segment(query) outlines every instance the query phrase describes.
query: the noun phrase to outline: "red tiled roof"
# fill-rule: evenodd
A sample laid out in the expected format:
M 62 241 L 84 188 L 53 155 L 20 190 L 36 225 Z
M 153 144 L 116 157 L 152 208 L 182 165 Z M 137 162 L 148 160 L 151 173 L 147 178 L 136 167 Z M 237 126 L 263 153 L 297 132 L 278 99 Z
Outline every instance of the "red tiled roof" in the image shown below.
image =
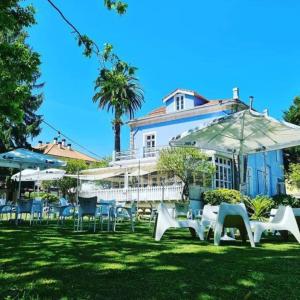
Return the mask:
M 96 162 L 97 160 L 87 155 L 77 151 L 73 149 L 69 149 L 60 144 L 56 144 L 52 143 L 53 144 L 44 144 L 33 147 L 35 149 L 43 153 L 44 154 L 65 158 L 75 159 L 82 160 L 89 162 Z
M 152 111 L 149 113 L 147 114 L 152 116 L 154 115 L 158 115 L 165 114 L 166 112 L 166 107 L 164 106 L 157 108 Z

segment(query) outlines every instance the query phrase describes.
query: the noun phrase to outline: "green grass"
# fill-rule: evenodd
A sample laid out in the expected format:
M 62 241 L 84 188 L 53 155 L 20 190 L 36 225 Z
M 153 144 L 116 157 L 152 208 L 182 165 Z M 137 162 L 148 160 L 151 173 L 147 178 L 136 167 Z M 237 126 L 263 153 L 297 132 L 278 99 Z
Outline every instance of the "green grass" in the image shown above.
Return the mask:
M 2 222 L 0 226 L 0 299 L 117 299 L 300 299 L 300 246 L 292 239 L 287 243 L 281 242 L 279 238 L 264 240 L 261 246 L 253 249 L 247 244 L 236 242 L 218 247 L 191 237 L 186 230 L 169 230 L 160 242 L 155 242 L 146 223 L 139 223 L 135 233 L 130 233 L 128 224 L 122 224 L 117 233 L 97 232 L 96 234 L 89 232 L 74 233 L 72 226 L 60 227 L 53 224 L 28 226 L 23 224 L 18 227 Z

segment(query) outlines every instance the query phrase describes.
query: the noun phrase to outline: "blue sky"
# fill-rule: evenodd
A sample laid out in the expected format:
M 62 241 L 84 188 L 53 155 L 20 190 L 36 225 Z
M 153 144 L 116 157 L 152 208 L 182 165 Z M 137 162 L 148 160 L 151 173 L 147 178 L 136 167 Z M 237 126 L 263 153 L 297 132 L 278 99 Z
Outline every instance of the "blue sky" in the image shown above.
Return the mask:
M 53 0 L 80 30 L 101 45 L 107 42 L 112 43 L 119 56 L 139 68 L 138 75 L 145 94 L 145 104 L 137 116 L 142 115 L 161 105 L 163 96 L 178 87 L 196 90 L 209 99 L 231 97 L 233 87 L 239 87 L 241 99 L 247 102 L 249 94 L 255 97 L 254 105 L 257 110 L 268 108 L 272 116 L 279 118 L 292 102 L 293 97 L 300 94 L 300 40 L 298 19 L 300 8 L 300 2 L 296 0 L 214 0 L 206 1 L 192 0 L 188 1 L 170 0 L 129 0 L 128 13 L 122 17 L 104 9 L 102 0 L 77 1 L 73 0 Z M 92 102 L 94 83 L 98 70 L 98 65 L 96 59 L 88 59 L 83 56 L 68 28 L 45 0 L 31 0 L 37 11 L 36 17 L 38 24 L 31 29 L 29 42 L 35 50 L 41 54 L 42 66 L 42 79 L 45 83 L 44 91 L 45 99 L 40 111 L 46 120 L 74 139 L 101 156 L 110 155 L 113 149 L 112 115 L 98 109 Z M 50 141 L 56 133 L 44 125 L 40 136 L 33 141 Z M 124 127 L 122 134 L 122 148 L 127 149 L 129 142 L 129 130 Z

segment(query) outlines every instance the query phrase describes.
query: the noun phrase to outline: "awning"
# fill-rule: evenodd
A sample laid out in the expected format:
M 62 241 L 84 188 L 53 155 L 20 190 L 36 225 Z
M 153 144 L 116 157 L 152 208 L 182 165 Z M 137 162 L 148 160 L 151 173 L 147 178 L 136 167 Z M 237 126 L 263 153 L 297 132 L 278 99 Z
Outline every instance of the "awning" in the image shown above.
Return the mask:
M 135 164 L 123 166 L 124 165 L 110 167 L 93 169 L 89 169 L 81 171 L 79 175 L 73 174 L 72 175 L 66 174 L 65 176 L 74 178 L 78 178 L 81 180 L 91 181 L 100 180 L 111 178 L 118 176 L 125 176 L 126 172 L 130 176 L 136 176 L 136 177 L 145 175 L 156 171 L 156 163 L 144 163 L 140 162 L 139 164 L 135 163 Z

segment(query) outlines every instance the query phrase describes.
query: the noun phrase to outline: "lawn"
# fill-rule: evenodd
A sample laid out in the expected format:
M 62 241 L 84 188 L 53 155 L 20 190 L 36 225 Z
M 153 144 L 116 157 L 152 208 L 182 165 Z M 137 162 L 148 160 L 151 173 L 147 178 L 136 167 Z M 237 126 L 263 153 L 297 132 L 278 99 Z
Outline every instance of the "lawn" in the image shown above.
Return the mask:
M 187 230 L 170 230 L 160 242 L 155 242 L 146 223 L 138 223 L 135 233 L 129 233 L 127 224 L 122 224 L 118 233 L 99 232 L 95 233 L 87 232 L 74 233 L 72 226 L 59 227 L 54 224 L 33 226 L 22 225 L 18 227 L 2 222 L 0 226 L 0 280 L 1 284 L 0 299 L 61 299 L 228 299 L 300 299 L 300 246 L 291 239 L 288 243 L 282 243 L 278 237 L 263 241 L 262 245 L 254 249 L 247 244 L 237 242 L 218 247 L 191 237 Z

